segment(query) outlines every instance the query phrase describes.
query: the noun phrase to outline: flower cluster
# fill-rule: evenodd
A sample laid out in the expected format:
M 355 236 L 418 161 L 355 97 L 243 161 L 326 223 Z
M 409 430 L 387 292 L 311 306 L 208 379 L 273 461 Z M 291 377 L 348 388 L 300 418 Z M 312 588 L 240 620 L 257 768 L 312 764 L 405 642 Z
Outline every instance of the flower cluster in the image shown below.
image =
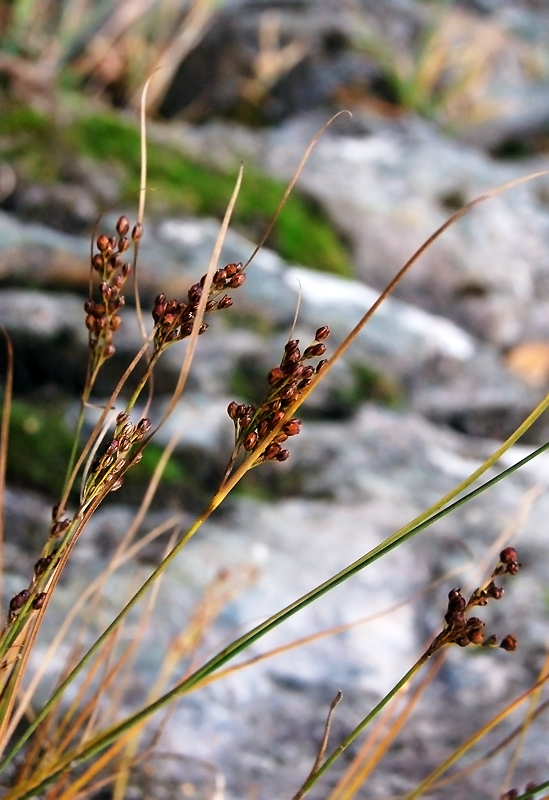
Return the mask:
M 227 411 L 235 426 L 235 447 L 233 453 L 233 461 L 242 449 L 251 452 L 261 448 L 266 437 L 279 425 L 290 408 L 310 384 L 315 374 L 321 371 L 327 362 L 326 358 L 319 361 L 316 367 L 303 363 L 324 355 L 326 348 L 324 342 L 330 334 L 328 326 L 322 326 L 316 332 L 314 341 L 302 353 L 299 347 L 299 340 L 291 340 L 287 342 L 280 365 L 270 371 L 267 378 L 270 389 L 264 401 L 258 406 L 239 404 L 233 401 L 229 405 Z M 265 461 L 285 461 L 289 456 L 289 451 L 281 446 L 289 437 L 298 434 L 301 428 L 301 421 L 297 419 L 289 419 L 262 453 L 258 463 Z
M 135 447 L 144 440 L 152 425 L 151 421 L 147 418 L 142 418 L 136 426 L 132 424 L 128 414 L 122 412 L 117 416 L 114 436 L 107 444 L 103 455 L 94 461 L 87 478 L 83 492 L 83 504 L 87 503 L 99 494 L 115 491 L 121 487 L 123 478 L 122 477 L 126 470 L 140 461 L 142 456 L 142 449 Z
M 152 314 L 155 325 L 154 343 L 155 351 L 161 350 L 170 343 L 184 339 L 191 334 L 198 307 L 202 296 L 206 278 L 205 274 L 199 282 L 189 288 L 187 302 L 175 300 L 168 300 L 164 294 L 159 294 L 155 300 Z M 230 263 L 214 273 L 204 313 L 227 309 L 233 305 L 232 297 L 224 293 L 228 289 L 237 289 L 244 283 L 245 277 L 243 263 Z M 204 333 L 208 327 L 207 323 L 202 322 L 199 329 L 199 334 Z
M 123 261 L 122 256 L 130 247 L 132 242 L 139 240 L 142 235 L 142 225 L 135 225 L 131 234 L 131 241 L 127 237 L 131 226 L 127 218 L 123 216 L 118 219 L 116 226 L 117 237 L 102 234 L 97 238 L 96 245 L 98 252 L 91 258 L 92 269 L 98 273 L 100 281 L 99 287 L 100 299 L 97 303 L 90 299 L 84 305 L 86 316 L 85 324 L 89 332 L 89 345 L 94 357 L 94 367 L 114 354 L 113 335 L 120 327 L 121 319 L 118 314 L 125 301 L 121 291 L 131 272 L 131 264 Z
M 502 598 L 505 590 L 495 584 L 493 578 L 506 574 L 514 575 L 518 573 L 520 566 L 516 549 L 512 547 L 506 547 L 500 554 L 500 560 L 491 575 L 488 583 L 483 588 L 477 588 L 467 601 L 459 588 L 452 589 L 449 594 L 447 611 L 444 618 L 446 625 L 429 647 L 428 655 L 431 655 L 445 645 L 454 644 L 464 647 L 471 644 L 492 647 L 498 646 L 507 651 L 515 651 L 518 645 L 516 637 L 512 634 L 507 634 L 499 643 L 496 635 L 490 635 L 486 637 L 484 631 L 485 623 L 477 617 L 467 615 L 473 608 L 487 605 L 490 600 L 498 600 Z

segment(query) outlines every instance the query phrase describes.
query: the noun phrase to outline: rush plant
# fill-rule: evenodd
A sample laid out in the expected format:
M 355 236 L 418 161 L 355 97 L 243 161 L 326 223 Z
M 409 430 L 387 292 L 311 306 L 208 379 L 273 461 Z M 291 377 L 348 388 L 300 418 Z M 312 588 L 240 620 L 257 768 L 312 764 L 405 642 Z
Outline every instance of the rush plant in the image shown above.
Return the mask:
M 385 299 L 432 242 L 474 206 L 533 175 L 487 193 L 458 211 L 412 256 L 335 351 L 329 352 L 329 330 L 319 319 L 315 335 L 305 347 L 291 337 L 265 379 L 265 394 L 253 404 L 229 403 L 228 424 L 234 427 L 234 441 L 219 487 L 205 509 L 185 531 L 177 518 L 136 542 L 135 533 L 145 515 L 177 439 L 168 444 L 131 528 L 126 532 L 105 574 L 91 581 L 79 605 L 96 608 L 107 578 L 150 540 L 171 529 L 171 542 L 155 569 L 90 645 L 71 640 L 71 626 L 78 609 L 72 609 L 51 647 L 54 651 L 69 640 L 69 655 L 60 681 L 40 708 L 33 708 L 33 698 L 45 664 L 32 676 L 28 665 L 36 638 L 60 578 L 86 525 L 108 495 L 119 489 L 181 397 L 200 336 L 207 334 L 209 316 L 228 313 L 261 244 L 245 263 L 217 264 L 242 178 L 241 170 L 206 273 L 188 288 L 186 297 L 168 298 L 159 285 L 147 325 L 142 318 L 143 344 L 113 390 L 87 440 L 82 436 L 85 407 L 92 401 L 98 375 L 115 352 L 118 331 L 123 323 L 125 293 L 137 267 L 140 241 L 145 234 L 143 219 L 144 189 L 136 223 L 120 216 L 114 231 L 96 232 L 90 260 L 90 289 L 82 314 L 89 338 L 89 355 L 81 406 L 66 480 L 27 584 L 11 599 L 0 639 L 0 764 L 5 800 L 85 797 L 111 786 L 113 798 L 124 798 L 133 770 L 144 754 L 143 728 L 153 716 L 186 694 L 226 675 L 234 658 L 294 614 L 515 471 L 549 448 L 549 442 L 480 487 L 478 481 L 549 407 L 548 394 L 518 429 L 472 474 L 431 507 L 339 573 L 245 633 L 175 683 L 170 683 L 171 666 L 190 650 L 185 638 L 174 640 L 166 652 L 165 667 L 140 708 L 126 716 L 106 718 L 101 711 L 103 697 L 117 697 L 117 681 L 122 683 L 152 613 L 158 583 L 174 558 L 185 558 L 184 547 L 250 470 L 288 459 L 287 439 L 300 433 L 299 410 Z M 484 631 L 484 623 L 470 612 L 502 597 L 499 578 L 516 574 L 520 566 L 515 548 L 506 546 L 487 581 L 468 596 L 452 587 L 441 628 L 419 660 L 373 709 L 366 711 L 360 724 L 328 753 L 330 723 L 340 697 L 334 698 L 315 763 L 293 799 L 303 798 L 340 755 L 379 715 L 396 694 L 449 647 L 516 649 L 517 640 L 512 632 L 500 640 Z M 187 344 L 177 384 L 168 407 L 160 419 L 151 418 L 148 411 L 155 367 L 167 349 L 184 339 Z M 330 796 L 334 800 L 355 795 L 392 740 L 390 735 L 383 749 L 352 766 Z M 222 575 L 210 590 L 217 600 L 200 608 L 187 624 L 198 638 L 218 610 L 224 584 Z M 0 477 L 4 487 L 12 369 L 9 365 L 4 396 Z M 409 796 L 409 800 L 423 794 L 474 743 L 466 742 Z M 534 697 L 547 678 L 546 674 L 477 733 L 478 738 L 528 698 Z M 120 633 L 130 618 L 138 620 L 137 633 L 128 647 L 119 647 Z M 281 209 L 321 131 L 309 146 L 280 204 Z M 532 797 L 549 784 L 528 787 L 520 798 Z

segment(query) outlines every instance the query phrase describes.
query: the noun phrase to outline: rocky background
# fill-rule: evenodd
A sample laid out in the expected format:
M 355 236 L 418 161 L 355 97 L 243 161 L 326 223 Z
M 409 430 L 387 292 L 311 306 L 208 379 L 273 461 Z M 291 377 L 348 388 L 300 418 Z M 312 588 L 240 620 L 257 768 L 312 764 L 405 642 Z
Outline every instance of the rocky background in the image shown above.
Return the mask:
M 146 311 L 158 292 L 180 297 L 204 273 L 240 161 L 245 166 L 243 189 L 221 261 L 248 260 L 310 140 L 333 113 L 348 108 L 320 139 L 266 247 L 257 254 L 230 311 L 213 319 L 208 334 L 201 338 L 187 391 L 137 475 L 91 521 L 50 610 L 43 648 L 91 576 L 108 563 L 133 514 L 160 451 L 175 430 L 182 432 L 179 445 L 142 533 L 173 518 L 184 528 L 215 491 L 230 451 L 232 432 L 226 404 L 261 399 L 268 371 L 278 363 L 299 305 L 295 337 L 308 344 L 319 325 L 330 325 L 334 349 L 408 257 L 454 210 L 497 185 L 549 167 L 549 9 L 543 0 L 476 0 L 440 3 L 409 0 L 243 0 L 226 4 L 206 22 L 151 111 L 148 214 L 140 257 L 140 294 Z M 215 608 L 195 657 L 199 661 L 365 553 L 461 482 L 511 434 L 549 389 L 549 175 L 490 199 L 446 232 L 412 269 L 303 411 L 304 426 L 287 463 L 256 470 L 188 546 L 163 582 L 152 633 L 127 693 L 127 706 L 137 703 L 153 680 L 166 644 L 180 632 L 206 590 Z M 473 589 L 485 579 L 505 543 L 517 545 L 524 569 L 506 585 L 506 599 L 486 609 L 487 632 L 518 635 L 517 653 L 453 648 L 378 769 L 354 796 L 377 799 L 406 795 L 459 744 L 535 681 L 547 658 L 549 457 L 542 457 L 338 588 L 252 648 L 253 656 L 315 634 L 326 634 L 229 677 L 181 701 L 164 729 L 160 748 L 174 755 L 187 798 L 291 798 L 313 765 L 330 701 L 342 689 L 330 740 L 334 747 L 406 671 L 440 629 L 450 588 Z M 14 342 L 16 362 L 6 502 L 5 591 L 9 597 L 26 585 L 62 480 L 85 367 L 87 336 L 83 323 L 91 232 L 99 214 L 108 233 L 121 210 L 134 218 L 140 152 L 126 73 L 111 70 L 106 55 L 95 72 L 80 66 L 78 92 L 62 87 L 50 95 L 10 60 L 0 63 L 9 79 L 0 126 L 0 320 Z M 432 798 L 485 800 L 549 777 L 549 747 L 542 713 L 529 726 L 514 772 L 506 774 L 516 739 L 475 770 L 431 792 Z M 140 344 L 135 309 L 129 297 L 113 357 L 94 398 L 99 405 Z M 121 570 L 105 601 L 104 619 L 111 617 L 139 575 L 145 577 L 166 547 L 166 538 L 142 551 L 136 564 Z M 151 416 L 159 419 L 176 381 L 183 351 L 177 345 L 160 362 Z M 518 711 L 465 756 L 468 765 L 495 749 L 525 717 Z M 547 440 L 548 424 L 543 416 L 490 476 Z M 324 799 L 358 752 L 360 740 L 309 796 Z

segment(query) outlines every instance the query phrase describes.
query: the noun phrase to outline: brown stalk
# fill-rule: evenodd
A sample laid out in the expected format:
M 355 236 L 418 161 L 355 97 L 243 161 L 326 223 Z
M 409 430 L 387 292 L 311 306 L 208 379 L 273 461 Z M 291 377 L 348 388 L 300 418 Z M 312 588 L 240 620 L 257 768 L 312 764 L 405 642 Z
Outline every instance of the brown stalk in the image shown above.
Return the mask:
M 0 330 L 4 336 L 6 344 L 6 357 L 7 361 L 6 368 L 3 405 L 2 412 L 2 419 L 0 429 L 0 616 L 3 615 L 2 606 L 3 547 L 4 535 L 4 512 L 8 445 L 9 433 L 9 426 L 13 388 L 13 371 L 14 367 L 13 348 L 10 338 L 5 328 L 0 324 Z

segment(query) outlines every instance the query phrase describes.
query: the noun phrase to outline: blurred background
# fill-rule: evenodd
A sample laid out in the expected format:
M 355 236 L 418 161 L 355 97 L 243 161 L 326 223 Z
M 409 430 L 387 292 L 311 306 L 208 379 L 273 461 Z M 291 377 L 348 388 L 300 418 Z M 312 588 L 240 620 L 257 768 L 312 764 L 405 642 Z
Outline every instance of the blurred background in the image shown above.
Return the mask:
M 138 118 L 143 85 L 152 76 L 147 98 L 149 170 L 145 232 L 140 255 L 140 296 L 147 315 L 158 292 L 179 298 L 204 273 L 241 161 L 245 176 L 222 259 L 247 261 L 310 141 L 332 114 L 344 110 L 321 139 L 230 311 L 213 319 L 198 348 L 188 390 L 141 464 L 90 524 L 48 617 L 53 631 L 92 572 L 105 565 L 130 521 L 165 444 L 176 428 L 183 434 L 142 532 L 176 514 L 182 526 L 204 507 L 224 472 L 233 434 L 226 403 L 260 401 L 269 369 L 278 364 L 300 301 L 295 338 L 308 345 L 320 325 L 329 324 L 334 348 L 416 248 L 458 208 L 495 186 L 549 166 L 549 5 L 544 0 L 273 0 L 3 0 L 0 4 L 0 321 L 14 342 L 15 396 L 10 425 L 4 587 L 8 597 L 26 586 L 62 482 L 85 371 L 87 344 L 83 307 L 88 288 L 90 239 L 96 223 L 109 235 L 119 213 L 136 216 L 140 163 Z M 549 177 L 543 176 L 484 203 L 444 234 L 407 276 L 302 412 L 305 424 L 287 463 L 255 470 L 192 543 L 166 580 L 165 624 L 157 627 L 123 703 L 131 708 L 151 681 L 161 655 L 206 589 L 223 585 L 194 658 L 200 658 L 360 556 L 466 477 L 531 411 L 549 387 Z M 518 634 L 519 653 L 451 653 L 402 733 L 364 787 L 330 797 L 401 797 L 508 698 L 533 683 L 546 658 L 549 461 L 543 459 L 382 561 L 256 646 L 255 654 L 336 625 L 338 632 L 249 669 L 182 702 L 164 730 L 162 747 L 181 758 L 189 797 L 212 797 L 211 779 L 227 799 L 291 797 L 312 766 L 329 702 L 340 688 L 346 697 L 335 716 L 333 742 L 344 736 L 415 659 L 440 625 L 451 586 L 476 587 L 511 536 L 525 567 L 491 624 L 496 632 Z M 510 751 L 503 749 L 472 773 L 432 793 L 439 798 L 494 798 L 504 789 L 548 778 L 549 753 L 542 716 L 530 729 L 514 774 L 505 774 Z M 99 406 L 140 345 L 134 300 L 129 292 L 115 353 L 99 381 L 94 403 Z M 160 361 L 151 416 L 158 419 L 176 383 L 184 348 L 175 347 Z M 147 575 L 166 543 L 148 547 L 105 597 L 105 619 L 113 614 L 134 574 Z M 514 450 L 510 463 L 547 439 L 549 425 L 542 417 Z M 350 765 L 361 764 L 361 749 L 352 749 L 314 797 L 324 797 Z M 492 750 L 518 722 L 514 717 L 470 758 Z M 373 623 L 354 624 L 383 611 Z M 91 407 L 87 425 L 100 413 Z

